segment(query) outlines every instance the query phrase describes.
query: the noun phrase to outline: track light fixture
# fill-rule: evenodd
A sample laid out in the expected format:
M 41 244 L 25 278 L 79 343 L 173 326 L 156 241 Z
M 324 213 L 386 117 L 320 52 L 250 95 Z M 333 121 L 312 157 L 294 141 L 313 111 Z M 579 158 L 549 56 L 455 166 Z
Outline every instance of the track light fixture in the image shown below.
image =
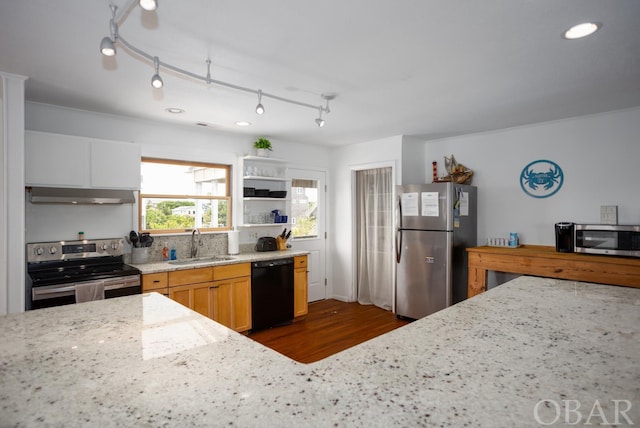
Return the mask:
M 151 81 L 152 87 L 158 89 L 162 88 L 163 84 L 163 81 L 159 74 L 159 59 L 156 55 L 153 60 L 154 61 L 154 65 L 155 73 L 152 77 Z
M 110 7 L 112 12 L 112 16 L 110 22 L 110 37 L 106 36 L 102 39 L 101 43 L 100 48 L 101 53 L 105 56 L 115 56 L 116 50 L 115 43 L 117 39 L 117 26 L 115 18 L 117 7 L 111 3 Z
M 195 80 L 199 80 L 207 84 L 214 84 L 241 91 L 256 94 L 258 97 L 258 104 L 255 109 L 257 114 L 263 114 L 265 110 L 262 104 L 262 96 L 288 103 L 320 111 L 319 116 L 315 121 L 319 127 L 323 127 L 325 122 L 322 118 L 322 113 L 330 113 L 329 101 L 335 98 L 336 94 L 322 94 L 321 98 L 326 101 L 326 106 L 315 105 L 263 92 L 261 89 L 254 89 L 218 80 L 212 79 L 210 69 L 211 62 L 210 59 L 206 59 L 207 69 L 207 73 L 203 76 L 164 62 L 161 62 L 157 56 L 154 56 L 131 44 L 119 34 L 116 16 L 117 6 L 110 4 L 112 15 L 110 22 L 110 37 L 104 37 L 101 42 L 100 49 L 102 54 L 106 56 L 114 56 L 116 53 L 116 43 L 120 44 L 128 51 L 135 54 L 134 58 L 144 58 L 153 62 L 155 71 L 151 83 L 154 88 L 160 88 L 164 85 L 159 73 L 160 66 L 173 72 Z M 155 10 L 158 4 L 156 0 L 139 0 L 140 6 L 146 10 Z M 126 18 L 129 14 L 122 15 Z
M 265 111 L 264 107 L 261 102 L 262 96 L 262 90 L 258 90 L 258 104 L 256 107 L 256 112 L 258 115 L 262 115 Z
M 318 127 L 323 127 L 325 123 L 325 122 L 322 118 L 322 116 L 323 108 L 321 107 L 318 108 L 319 112 L 319 117 L 315 119 L 315 121 Z
M 139 0 L 139 4 L 142 9 L 149 11 L 153 11 L 157 9 L 158 5 L 158 0 Z

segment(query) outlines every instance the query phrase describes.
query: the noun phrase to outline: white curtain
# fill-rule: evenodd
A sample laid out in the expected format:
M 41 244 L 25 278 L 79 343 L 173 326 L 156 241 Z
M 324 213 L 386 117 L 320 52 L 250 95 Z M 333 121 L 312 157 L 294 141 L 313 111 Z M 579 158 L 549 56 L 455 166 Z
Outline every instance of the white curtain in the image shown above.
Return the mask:
M 388 167 L 356 171 L 356 204 L 358 249 L 357 278 L 358 302 L 362 304 L 372 304 L 388 310 L 392 309 L 393 260 L 393 227 L 392 212 L 393 208 L 392 189 L 392 169 Z

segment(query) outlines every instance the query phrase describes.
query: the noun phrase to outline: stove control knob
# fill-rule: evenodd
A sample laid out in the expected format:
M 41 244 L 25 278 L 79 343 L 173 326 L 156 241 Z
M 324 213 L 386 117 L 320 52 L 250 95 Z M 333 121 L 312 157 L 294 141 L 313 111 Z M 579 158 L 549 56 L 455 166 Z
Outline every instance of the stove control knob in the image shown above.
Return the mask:
M 55 246 L 51 246 L 53 247 L 50 247 L 49 251 L 50 255 L 51 253 L 52 255 L 57 253 L 57 248 Z
M 44 249 L 41 247 L 36 247 L 34 250 L 35 254 L 38 256 L 42 255 L 44 253 Z
M 106 251 L 108 247 L 109 246 L 105 243 L 104 242 L 101 246 L 101 250 Z
M 117 242 L 113 242 L 111 245 L 111 249 L 116 250 L 118 249 L 118 244 Z

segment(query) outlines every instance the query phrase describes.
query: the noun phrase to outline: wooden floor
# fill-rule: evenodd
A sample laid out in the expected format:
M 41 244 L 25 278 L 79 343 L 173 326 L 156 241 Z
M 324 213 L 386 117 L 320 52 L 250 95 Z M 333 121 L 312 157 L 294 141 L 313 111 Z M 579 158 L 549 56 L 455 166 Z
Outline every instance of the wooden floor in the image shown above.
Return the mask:
M 266 346 L 299 362 L 308 363 L 317 361 L 397 328 L 406 325 L 407 321 L 397 319 L 395 314 L 372 305 L 361 305 L 357 303 L 347 303 L 335 300 L 325 300 L 309 304 L 309 312 L 303 319 L 297 320 L 290 325 L 272 328 L 251 333 L 248 337 Z

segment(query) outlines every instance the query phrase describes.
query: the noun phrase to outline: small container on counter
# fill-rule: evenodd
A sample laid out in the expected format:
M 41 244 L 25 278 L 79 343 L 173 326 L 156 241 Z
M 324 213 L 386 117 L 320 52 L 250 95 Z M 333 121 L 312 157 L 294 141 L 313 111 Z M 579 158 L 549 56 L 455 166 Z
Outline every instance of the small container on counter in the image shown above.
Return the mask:
M 85 239 L 84 234 L 84 233 L 85 232 L 82 231 L 78 232 L 78 240 L 83 240 Z

